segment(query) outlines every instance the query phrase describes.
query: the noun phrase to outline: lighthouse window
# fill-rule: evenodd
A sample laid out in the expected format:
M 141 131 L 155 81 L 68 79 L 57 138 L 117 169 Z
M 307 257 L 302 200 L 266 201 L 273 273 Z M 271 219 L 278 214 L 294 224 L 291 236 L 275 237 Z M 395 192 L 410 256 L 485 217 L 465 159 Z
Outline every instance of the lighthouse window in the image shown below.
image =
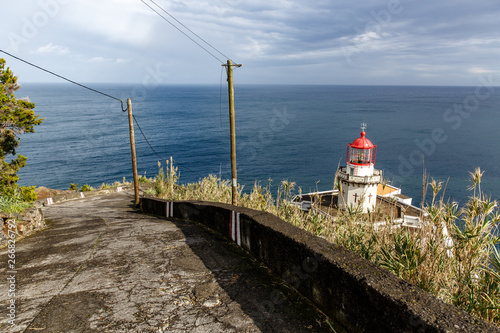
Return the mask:
M 369 149 L 365 150 L 364 151 L 364 159 L 365 163 L 369 163 L 371 159 L 371 150 Z
M 363 163 L 363 152 L 362 150 L 358 150 L 357 153 L 357 162 L 359 163 Z
M 362 164 L 366 164 L 371 163 L 371 149 L 361 149 L 351 148 L 350 157 L 350 162 L 355 163 Z

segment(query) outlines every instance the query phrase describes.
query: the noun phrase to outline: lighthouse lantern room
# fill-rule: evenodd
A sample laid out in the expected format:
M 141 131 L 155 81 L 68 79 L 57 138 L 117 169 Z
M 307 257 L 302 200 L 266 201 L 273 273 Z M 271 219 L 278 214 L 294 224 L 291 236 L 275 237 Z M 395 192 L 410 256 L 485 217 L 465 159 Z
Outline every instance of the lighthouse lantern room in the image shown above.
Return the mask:
M 367 125 L 363 122 L 361 128 L 362 129 L 361 136 L 347 145 L 346 167 L 339 167 L 338 176 L 341 186 L 338 201 L 338 206 L 343 209 L 349 207 L 358 208 L 364 213 L 374 210 L 376 205 L 377 185 L 381 182 L 382 176 L 381 170 L 374 169 L 376 153 L 376 147 L 366 136 L 365 130 Z

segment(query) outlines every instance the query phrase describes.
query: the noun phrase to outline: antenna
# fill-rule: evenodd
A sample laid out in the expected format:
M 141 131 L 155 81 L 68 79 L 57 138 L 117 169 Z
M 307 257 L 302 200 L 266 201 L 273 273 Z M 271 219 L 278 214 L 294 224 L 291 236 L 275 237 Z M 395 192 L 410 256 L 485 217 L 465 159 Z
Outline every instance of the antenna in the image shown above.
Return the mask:
M 365 121 L 365 113 L 363 116 L 363 122 L 361 123 L 361 127 L 362 131 L 365 131 L 367 127 L 367 125 Z

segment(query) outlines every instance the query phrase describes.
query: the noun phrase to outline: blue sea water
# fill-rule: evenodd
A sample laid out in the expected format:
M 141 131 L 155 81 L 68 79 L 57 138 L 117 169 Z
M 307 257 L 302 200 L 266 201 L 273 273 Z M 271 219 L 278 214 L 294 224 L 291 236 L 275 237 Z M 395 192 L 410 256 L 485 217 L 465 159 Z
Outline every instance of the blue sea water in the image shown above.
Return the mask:
M 479 166 L 484 172 L 480 188 L 495 199 L 500 198 L 500 132 L 500 88 L 470 87 L 263 85 L 236 85 L 235 89 L 238 180 L 248 190 L 255 181 L 266 186 L 270 178 L 275 190 L 283 178 L 295 182 L 303 191 L 331 189 L 335 171 L 339 163 L 345 165 L 346 145 L 359 137 L 361 121 L 367 123 L 367 136 L 377 147 L 376 168 L 384 170 L 384 176 L 419 204 L 422 196 L 422 156 L 427 171 L 436 179 L 448 182 L 445 196 L 463 203 L 472 192 L 467 191 L 469 172 Z M 29 97 L 36 105 L 35 112 L 45 119 L 42 125 L 35 127 L 36 132 L 22 135 L 18 152 L 28 157 L 28 165 L 19 172 L 20 184 L 65 189 L 72 183 L 87 184 L 94 186 L 132 177 L 127 113 L 123 113 L 119 102 L 74 85 L 64 84 L 26 84 L 16 93 L 18 97 Z M 91 87 L 121 99 L 132 98 L 134 114 L 151 145 L 162 158 L 162 163 L 172 155 L 177 164 L 183 183 L 196 181 L 207 174 L 219 174 L 226 179 L 230 179 L 229 131 L 227 86 L 210 85 L 156 86 L 98 84 Z M 135 131 L 139 174 L 156 175 L 158 156 L 150 149 L 136 125 Z

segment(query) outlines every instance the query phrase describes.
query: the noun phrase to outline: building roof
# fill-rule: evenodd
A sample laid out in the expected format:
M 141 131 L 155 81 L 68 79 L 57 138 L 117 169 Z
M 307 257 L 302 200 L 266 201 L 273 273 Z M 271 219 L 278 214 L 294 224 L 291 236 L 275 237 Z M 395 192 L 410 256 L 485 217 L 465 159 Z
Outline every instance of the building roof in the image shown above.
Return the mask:
M 385 187 L 381 184 L 378 184 L 377 191 L 377 195 L 385 196 L 394 192 L 398 192 L 399 189 L 394 187 L 387 184 Z
M 375 146 L 370 140 L 365 137 L 366 134 L 365 131 L 362 131 L 361 133 L 361 137 L 352 142 L 349 146 L 353 148 L 360 149 L 371 149 Z

